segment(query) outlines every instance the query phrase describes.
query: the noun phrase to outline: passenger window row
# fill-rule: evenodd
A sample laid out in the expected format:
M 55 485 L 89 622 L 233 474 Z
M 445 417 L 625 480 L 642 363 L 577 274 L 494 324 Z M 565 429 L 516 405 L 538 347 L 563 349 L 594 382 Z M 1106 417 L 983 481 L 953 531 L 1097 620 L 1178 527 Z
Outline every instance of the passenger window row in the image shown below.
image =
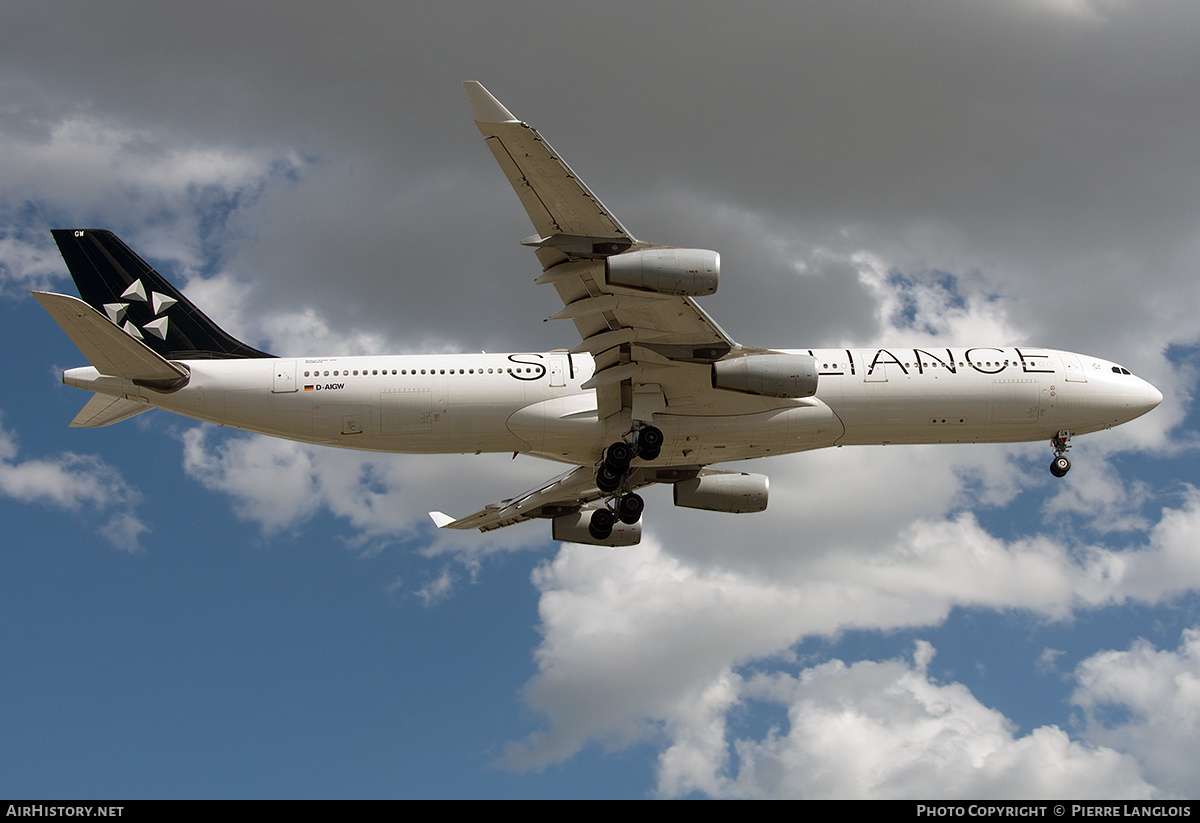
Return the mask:
M 376 369 L 369 371 L 365 369 L 343 370 L 336 369 L 331 372 L 327 370 L 304 370 L 304 377 L 353 376 L 386 376 L 390 373 L 387 369 L 380 370 Z M 390 375 L 419 375 L 473 374 L 485 375 L 483 368 L 473 369 L 419 369 L 391 369 Z M 516 373 L 534 373 L 534 368 L 515 368 L 509 367 L 505 369 L 488 368 L 486 374 L 505 373 L 511 374 Z

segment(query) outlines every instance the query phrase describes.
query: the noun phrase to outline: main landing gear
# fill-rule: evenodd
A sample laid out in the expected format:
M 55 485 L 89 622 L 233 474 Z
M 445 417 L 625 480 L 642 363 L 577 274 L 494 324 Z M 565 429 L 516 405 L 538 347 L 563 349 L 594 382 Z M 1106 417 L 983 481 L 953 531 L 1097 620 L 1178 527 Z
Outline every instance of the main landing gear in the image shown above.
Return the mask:
M 1071 431 L 1063 429 L 1050 439 L 1055 455 L 1050 467 L 1051 474 L 1058 478 L 1064 477 L 1071 468 L 1071 461 L 1064 455 L 1070 448 Z
M 589 532 L 594 539 L 603 540 L 609 537 L 617 520 L 629 525 L 636 523 L 640 520 L 645 505 L 642 497 L 630 491 L 620 491 L 630 472 L 630 465 L 635 456 L 650 462 L 659 457 L 664 440 L 663 432 L 654 426 L 642 425 L 632 431 L 632 442 L 619 441 L 612 444 L 605 450 L 604 458 L 597 470 L 596 481 L 599 490 L 609 496 L 604 507 L 594 511 L 589 522 Z

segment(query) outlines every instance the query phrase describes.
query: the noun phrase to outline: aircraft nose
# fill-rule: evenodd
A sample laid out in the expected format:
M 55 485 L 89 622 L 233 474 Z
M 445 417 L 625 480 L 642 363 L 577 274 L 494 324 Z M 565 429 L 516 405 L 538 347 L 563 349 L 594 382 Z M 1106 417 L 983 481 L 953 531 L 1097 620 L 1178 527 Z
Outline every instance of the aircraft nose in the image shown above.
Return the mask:
M 1162 393 L 1154 386 L 1148 382 L 1139 378 L 1140 386 L 1126 394 L 1125 399 L 1128 416 L 1126 419 L 1130 420 L 1143 415 L 1150 411 L 1160 404 L 1163 399 Z
M 1145 382 L 1146 402 L 1145 411 L 1149 411 L 1159 405 L 1163 399 L 1162 393 L 1150 383 Z

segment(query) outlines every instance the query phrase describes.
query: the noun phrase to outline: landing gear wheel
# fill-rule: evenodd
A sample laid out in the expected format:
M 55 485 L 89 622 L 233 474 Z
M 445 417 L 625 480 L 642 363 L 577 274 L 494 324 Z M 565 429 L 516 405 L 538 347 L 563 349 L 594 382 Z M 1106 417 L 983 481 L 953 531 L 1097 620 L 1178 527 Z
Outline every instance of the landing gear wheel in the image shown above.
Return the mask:
M 652 461 L 659 456 L 665 437 L 659 428 L 652 426 L 646 426 L 638 432 L 638 447 L 639 455 L 643 460 Z
M 616 491 L 619 487 L 624 474 L 624 470 L 617 472 L 613 471 L 606 463 L 602 463 L 597 470 L 596 477 L 596 481 L 598 489 L 606 494 Z
M 1052 475 L 1058 478 L 1062 478 L 1067 474 L 1071 467 L 1070 459 L 1063 455 L 1057 455 L 1051 463 L 1050 470 Z
M 633 446 L 620 441 L 612 444 L 605 451 L 604 464 L 615 474 L 623 474 L 628 468 L 634 456 Z
M 617 514 L 622 523 L 629 525 L 633 525 L 639 521 L 642 515 L 645 505 L 642 497 L 634 493 L 630 493 L 621 496 L 618 501 L 617 506 Z
M 1065 429 L 1059 431 L 1050 441 L 1055 455 L 1050 467 L 1051 474 L 1057 478 L 1063 478 L 1071 468 L 1070 460 L 1065 456 L 1065 452 L 1069 450 L 1072 433 Z
M 611 536 L 615 521 L 615 517 L 611 511 L 606 508 L 594 510 L 590 519 L 588 527 L 589 534 L 596 540 L 604 540 Z

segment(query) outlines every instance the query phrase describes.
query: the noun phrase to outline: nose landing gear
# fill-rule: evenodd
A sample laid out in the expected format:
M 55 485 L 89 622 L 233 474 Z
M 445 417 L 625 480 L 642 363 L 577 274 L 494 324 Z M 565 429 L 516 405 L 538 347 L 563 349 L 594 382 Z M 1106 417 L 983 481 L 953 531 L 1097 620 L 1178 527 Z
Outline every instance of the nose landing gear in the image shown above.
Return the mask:
M 1051 474 L 1058 478 L 1064 477 L 1071 468 L 1071 461 L 1064 455 L 1070 448 L 1071 431 L 1063 429 L 1050 439 L 1055 455 L 1050 467 Z

